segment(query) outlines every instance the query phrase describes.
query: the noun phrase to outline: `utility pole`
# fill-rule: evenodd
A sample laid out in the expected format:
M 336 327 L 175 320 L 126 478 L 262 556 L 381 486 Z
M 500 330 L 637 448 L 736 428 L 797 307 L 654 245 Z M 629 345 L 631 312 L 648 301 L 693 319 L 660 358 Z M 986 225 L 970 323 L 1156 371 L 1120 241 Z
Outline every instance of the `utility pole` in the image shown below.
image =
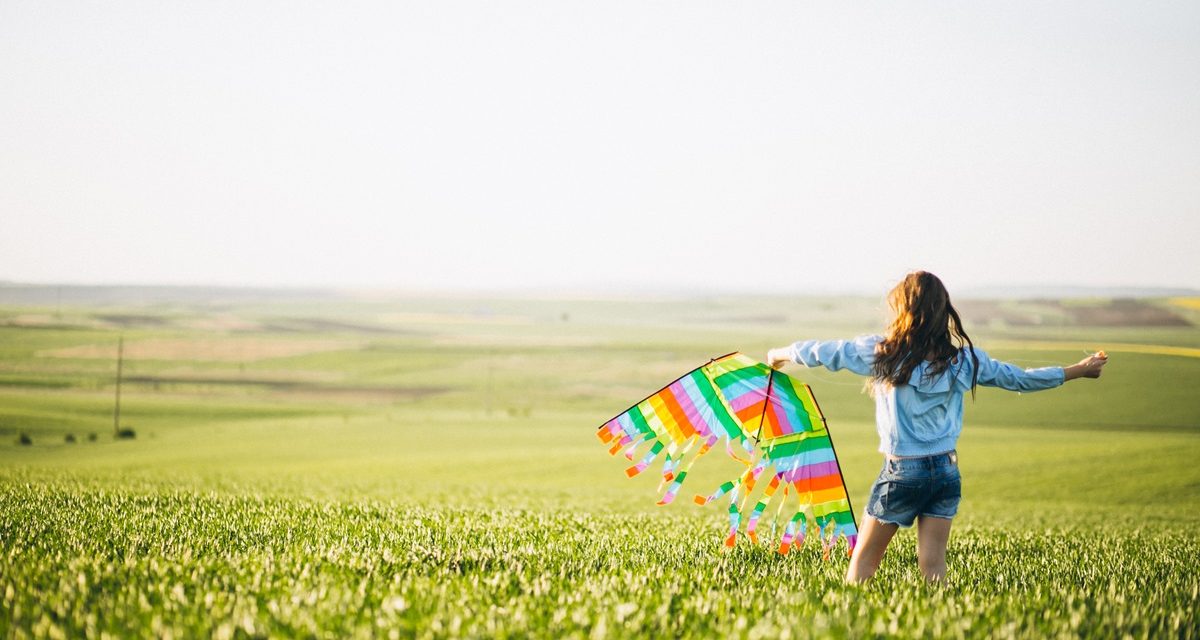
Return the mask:
M 114 428 L 114 437 L 119 437 L 120 433 L 120 402 L 122 375 L 123 353 L 123 335 L 119 337 L 117 360 L 117 368 L 115 394 L 115 400 L 113 424 Z
M 488 349 L 487 354 L 487 373 L 485 399 L 485 415 L 490 417 L 492 413 L 493 379 L 494 377 L 492 351 Z

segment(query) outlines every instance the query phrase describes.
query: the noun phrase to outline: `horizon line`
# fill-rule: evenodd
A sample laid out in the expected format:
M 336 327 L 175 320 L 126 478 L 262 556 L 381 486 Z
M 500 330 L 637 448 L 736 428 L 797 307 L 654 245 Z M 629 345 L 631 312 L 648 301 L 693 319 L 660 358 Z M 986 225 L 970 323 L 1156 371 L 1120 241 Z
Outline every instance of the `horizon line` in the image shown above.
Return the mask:
M 452 297 L 495 296 L 612 297 L 615 293 L 627 297 L 661 296 L 678 297 L 722 296 L 829 296 L 874 297 L 885 291 L 885 287 L 847 286 L 813 287 L 790 289 L 736 289 L 724 286 L 701 289 L 694 287 L 660 287 L 619 283 L 604 285 L 547 285 L 472 287 L 459 285 L 423 286 L 332 284 L 301 284 L 108 282 L 102 283 L 72 282 L 43 282 L 0 279 L 0 289 L 98 289 L 220 290 L 231 292 L 269 291 L 298 294 L 351 295 L 447 296 Z M 1200 295 L 1200 288 L 1168 285 L 1088 285 L 1066 283 L 1046 284 L 1017 283 L 1013 284 L 989 284 L 959 287 L 954 293 L 958 297 L 1004 297 L 1038 295 L 1057 297 L 1079 296 L 1128 297 L 1166 297 Z

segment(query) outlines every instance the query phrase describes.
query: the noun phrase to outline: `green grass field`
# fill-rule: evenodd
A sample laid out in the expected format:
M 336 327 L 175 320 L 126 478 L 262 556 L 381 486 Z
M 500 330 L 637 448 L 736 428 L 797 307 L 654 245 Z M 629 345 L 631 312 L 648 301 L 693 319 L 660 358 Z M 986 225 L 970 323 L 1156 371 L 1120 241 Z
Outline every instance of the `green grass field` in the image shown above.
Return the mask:
M 873 583 L 844 585 L 845 556 L 823 561 L 812 544 L 784 558 L 744 540 L 731 552 L 722 552 L 723 507 L 697 507 L 685 499 L 659 509 L 654 478 L 628 479 L 593 434 L 600 423 L 709 357 L 739 349 L 760 359 L 767 348 L 805 337 L 846 337 L 879 329 L 883 316 L 879 301 L 847 298 L 669 298 L 631 301 L 346 297 L 315 300 L 155 301 L 0 307 L 0 629 L 4 637 L 151 636 L 610 636 L 1197 637 L 1200 633 L 1200 358 L 1107 345 L 1157 345 L 1186 351 L 1200 347 L 1200 309 L 1156 301 L 1192 326 L 1089 326 L 1077 324 L 1061 305 L 1004 302 L 1005 317 L 967 319 L 977 343 L 997 356 L 1029 367 L 1073 362 L 1084 355 L 1079 343 L 1110 351 L 1105 377 L 1031 395 L 980 389 L 959 446 L 965 495 L 950 543 L 948 583 L 927 587 L 915 567 L 915 533 L 902 531 Z M 788 372 L 811 384 L 829 421 L 856 514 L 880 466 L 870 400 L 852 375 L 794 368 Z M 111 437 L 117 336 L 125 340 L 122 425 L 137 431 L 133 441 Z M 711 454 L 685 484 L 684 495 L 709 491 L 738 465 Z

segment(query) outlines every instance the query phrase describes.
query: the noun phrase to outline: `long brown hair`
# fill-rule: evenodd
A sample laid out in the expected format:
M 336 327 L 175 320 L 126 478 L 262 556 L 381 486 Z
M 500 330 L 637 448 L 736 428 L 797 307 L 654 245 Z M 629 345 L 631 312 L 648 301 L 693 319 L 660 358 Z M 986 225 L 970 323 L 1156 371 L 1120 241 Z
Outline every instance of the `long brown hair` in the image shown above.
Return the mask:
M 888 301 L 894 316 L 881 342 L 877 345 L 872 371 L 871 382 L 896 386 L 907 384 L 914 369 L 923 361 L 930 361 L 925 376 L 934 377 L 945 372 L 964 350 L 973 359 L 971 390 L 974 397 L 978 374 L 978 358 L 974 352 L 973 343 L 965 331 L 959 315 L 951 303 L 948 292 L 938 277 L 925 271 L 916 271 L 908 274 L 888 295 Z

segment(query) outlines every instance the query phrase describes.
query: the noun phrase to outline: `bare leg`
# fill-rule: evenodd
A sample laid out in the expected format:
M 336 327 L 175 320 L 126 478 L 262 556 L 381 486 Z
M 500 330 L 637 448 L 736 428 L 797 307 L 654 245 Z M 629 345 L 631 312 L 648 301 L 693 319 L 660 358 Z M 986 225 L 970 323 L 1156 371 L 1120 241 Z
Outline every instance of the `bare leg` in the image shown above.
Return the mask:
M 931 582 L 938 582 L 944 579 L 946 572 L 946 566 L 945 553 L 952 523 L 951 519 L 940 518 L 927 516 L 921 516 L 918 520 L 918 560 L 921 571 L 927 580 Z
M 847 582 L 855 583 L 864 582 L 873 576 L 878 568 L 888 545 L 898 529 L 898 525 L 883 523 L 871 516 L 864 514 L 863 525 L 850 561 L 846 577 Z

